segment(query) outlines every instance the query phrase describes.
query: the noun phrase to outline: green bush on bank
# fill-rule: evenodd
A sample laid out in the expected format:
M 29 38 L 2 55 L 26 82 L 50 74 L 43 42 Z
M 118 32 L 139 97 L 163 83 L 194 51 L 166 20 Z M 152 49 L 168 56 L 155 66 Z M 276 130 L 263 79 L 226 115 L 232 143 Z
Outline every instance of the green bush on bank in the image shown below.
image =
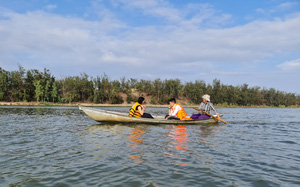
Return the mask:
M 43 72 L 35 69 L 26 70 L 20 65 L 19 70 L 10 72 L 0 68 L 0 101 L 14 102 L 23 101 L 34 102 L 32 101 L 40 102 L 46 105 L 50 103 L 62 103 L 85 102 L 91 102 L 97 104 L 109 103 L 112 104 L 120 104 L 125 102 L 130 103 L 136 101 L 139 95 L 146 92 L 146 96 L 150 96 L 150 104 L 166 104 L 169 98 L 174 97 L 185 101 L 186 104 L 199 104 L 202 100 L 201 96 L 204 94 L 209 94 L 213 103 L 217 105 L 226 107 L 243 106 L 291 107 L 299 107 L 300 103 L 300 96 L 293 93 L 288 93 L 271 88 L 269 89 L 257 87 L 250 87 L 246 84 L 235 86 L 222 84 L 220 80 L 215 79 L 212 84 L 208 84 L 201 80 L 197 80 L 183 83 L 178 79 L 169 79 L 163 80 L 159 79 L 151 80 L 139 80 L 131 78 L 127 80 L 124 76 L 119 80 L 110 80 L 106 74 L 95 77 L 91 77 L 84 73 L 79 76 L 69 76 L 62 79 L 56 79 L 46 67 Z

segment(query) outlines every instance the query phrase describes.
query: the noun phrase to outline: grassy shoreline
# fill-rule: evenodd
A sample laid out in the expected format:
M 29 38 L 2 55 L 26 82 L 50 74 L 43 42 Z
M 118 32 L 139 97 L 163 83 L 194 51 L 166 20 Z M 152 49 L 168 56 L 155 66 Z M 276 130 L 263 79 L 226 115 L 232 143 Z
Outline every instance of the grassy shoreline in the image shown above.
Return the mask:
M 62 103 L 42 102 L 0 102 L 0 106 L 67 106 L 71 107 L 80 106 L 85 106 L 104 107 L 129 107 L 133 105 L 131 104 L 104 104 L 84 103 Z M 287 107 L 283 106 L 277 106 L 279 107 L 262 105 L 260 106 L 256 105 L 252 106 L 248 106 L 228 105 L 224 105 L 216 104 L 218 105 L 214 105 L 218 108 L 300 108 L 300 106 L 291 106 Z M 164 105 L 156 104 L 155 105 L 151 104 L 146 104 L 147 107 L 168 107 L 168 105 Z M 188 107 L 198 107 L 198 105 L 192 104 L 183 105 L 183 106 Z

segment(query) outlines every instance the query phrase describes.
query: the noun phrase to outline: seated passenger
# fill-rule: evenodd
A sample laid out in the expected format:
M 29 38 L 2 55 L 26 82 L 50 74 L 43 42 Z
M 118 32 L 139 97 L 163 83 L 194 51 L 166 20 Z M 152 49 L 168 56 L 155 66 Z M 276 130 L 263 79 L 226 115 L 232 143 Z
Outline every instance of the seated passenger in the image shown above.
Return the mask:
M 139 97 L 137 102 L 132 106 L 129 113 L 129 117 L 146 118 L 153 118 L 151 114 L 145 113 L 146 107 L 147 106 L 143 105 L 144 103 L 144 99 L 145 101 L 144 97 Z
M 191 120 L 191 119 L 186 117 L 187 115 L 187 114 L 181 105 L 177 103 L 176 102 L 175 98 L 173 98 L 169 100 L 169 115 L 167 115 L 166 114 L 165 119 L 170 120 Z

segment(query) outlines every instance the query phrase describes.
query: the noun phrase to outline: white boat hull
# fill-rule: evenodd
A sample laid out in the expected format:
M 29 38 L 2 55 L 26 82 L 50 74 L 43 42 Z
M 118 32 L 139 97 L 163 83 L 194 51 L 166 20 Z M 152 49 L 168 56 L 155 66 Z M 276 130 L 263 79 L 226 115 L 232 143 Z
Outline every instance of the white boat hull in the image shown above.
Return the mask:
M 124 113 L 109 111 L 87 107 L 79 107 L 79 109 L 85 112 L 89 117 L 98 122 L 109 122 L 126 123 L 130 123 L 151 124 L 214 124 L 218 123 L 216 119 L 211 118 L 202 120 L 165 120 L 163 116 L 154 116 L 153 115 L 154 119 L 148 118 L 141 118 L 129 117 L 128 114 Z

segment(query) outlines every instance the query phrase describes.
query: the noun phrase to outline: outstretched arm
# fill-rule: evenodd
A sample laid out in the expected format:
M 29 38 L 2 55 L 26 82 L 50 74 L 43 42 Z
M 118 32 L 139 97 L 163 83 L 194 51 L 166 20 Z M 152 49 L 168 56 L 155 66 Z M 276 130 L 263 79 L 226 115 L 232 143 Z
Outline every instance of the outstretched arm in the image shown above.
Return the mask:
M 211 109 L 215 112 L 219 121 L 220 121 L 220 116 L 216 109 L 215 109 L 213 104 L 211 102 L 210 105 Z

